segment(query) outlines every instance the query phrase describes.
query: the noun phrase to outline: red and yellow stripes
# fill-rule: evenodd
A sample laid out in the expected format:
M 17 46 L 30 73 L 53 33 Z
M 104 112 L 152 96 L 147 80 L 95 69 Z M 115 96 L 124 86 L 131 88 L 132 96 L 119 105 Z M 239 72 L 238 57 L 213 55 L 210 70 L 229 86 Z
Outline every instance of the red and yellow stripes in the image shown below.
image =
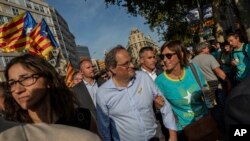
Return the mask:
M 68 87 L 72 87 L 73 85 L 73 77 L 74 71 L 72 66 L 70 62 L 68 62 L 67 65 L 66 69 L 66 73 L 65 82 Z
M 53 48 L 53 47 L 50 40 L 46 37 L 48 36 L 42 36 L 41 31 L 42 33 L 41 26 L 41 22 L 30 32 L 29 36 L 30 44 L 30 48 L 28 50 L 31 52 L 33 52 L 43 56 L 46 58 L 48 57 L 49 53 Z
M 9 23 L 4 24 L 1 26 L 0 27 L 0 48 L 1 48 L 6 51 L 21 51 L 27 47 L 29 42 L 28 41 L 24 33 L 23 32 L 24 23 L 25 17 L 25 13 L 23 13 L 18 16 L 13 18 Z

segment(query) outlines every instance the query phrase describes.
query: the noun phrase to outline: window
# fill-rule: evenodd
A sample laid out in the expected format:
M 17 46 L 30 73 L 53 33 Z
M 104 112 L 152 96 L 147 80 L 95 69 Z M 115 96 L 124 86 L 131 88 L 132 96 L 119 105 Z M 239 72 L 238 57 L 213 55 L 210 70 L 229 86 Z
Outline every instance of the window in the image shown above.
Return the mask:
M 7 17 L 7 22 L 11 21 L 13 19 L 11 17 Z
M 16 8 L 12 8 L 13 15 L 19 15 L 19 10 Z
M 6 63 L 9 63 L 12 58 L 15 58 L 13 57 L 6 57 L 4 58 Z
M 34 9 L 38 11 L 39 11 L 39 8 L 37 4 L 34 4 Z
M 43 6 L 39 5 L 40 9 L 40 11 L 44 13 L 45 12 Z
M 30 2 L 27 2 L 26 4 L 27 8 L 33 9 L 32 8 L 32 6 Z
M 4 23 L 5 23 L 4 18 L 3 16 L 0 16 L 0 25 Z

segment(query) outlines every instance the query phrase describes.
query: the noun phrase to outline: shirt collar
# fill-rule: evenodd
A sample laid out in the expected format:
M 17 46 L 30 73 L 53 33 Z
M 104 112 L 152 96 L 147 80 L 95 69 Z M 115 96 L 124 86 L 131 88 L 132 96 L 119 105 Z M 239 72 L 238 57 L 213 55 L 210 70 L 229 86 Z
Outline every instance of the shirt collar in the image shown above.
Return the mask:
M 141 66 L 141 70 L 147 73 L 152 75 L 156 74 L 156 69 L 155 69 L 151 72 L 148 71 L 142 67 Z
M 117 87 L 114 82 L 112 78 L 112 77 L 108 80 L 107 81 L 105 84 L 104 86 L 103 84 L 103 87 L 111 89 L 116 89 L 121 91 L 122 90 L 126 89 L 126 87 Z M 135 75 L 130 81 L 128 85 L 128 88 L 131 87 L 136 79 L 136 73 Z
M 94 80 L 93 84 L 88 83 L 88 82 L 83 79 L 84 84 L 86 85 L 90 85 L 91 86 L 95 85 L 96 82 L 94 78 Z

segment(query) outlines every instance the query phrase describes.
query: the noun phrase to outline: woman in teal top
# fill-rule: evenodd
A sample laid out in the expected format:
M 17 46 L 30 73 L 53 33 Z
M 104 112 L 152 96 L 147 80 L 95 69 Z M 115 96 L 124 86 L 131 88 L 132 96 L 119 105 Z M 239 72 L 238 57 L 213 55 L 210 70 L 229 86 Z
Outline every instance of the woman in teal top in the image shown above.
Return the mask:
M 176 117 L 177 126 L 178 130 L 178 140 L 186 140 L 183 132 L 183 128 L 187 125 L 199 119 L 205 115 L 207 115 L 208 111 L 204 102 L 202 99 L 202 92 L 200 87 L 195 78 L 189 65 L 189 60 L 188 62 L 186 51 L 182 42 L 177 40 L 178 41 L 172 41 L 168 43 L 164 43 L 161 49 L 161 54 L 160 56 L 166 66 L 166 70 L 162 74 L 157 77 L 155 81 L 157 85 L 165 97 L 171 105 L 174 113 Z M 207 85 L 205 79 L 198 67 L 194 65 L 197 73 L 203 86 Z

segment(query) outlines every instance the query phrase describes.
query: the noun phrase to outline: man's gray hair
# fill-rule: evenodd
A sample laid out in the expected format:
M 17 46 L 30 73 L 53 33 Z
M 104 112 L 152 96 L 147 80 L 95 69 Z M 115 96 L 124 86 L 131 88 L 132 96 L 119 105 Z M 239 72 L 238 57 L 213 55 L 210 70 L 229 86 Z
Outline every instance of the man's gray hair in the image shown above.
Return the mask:
M 207 47 L 209 47 L 209 43 L 207 42 L 202 42 L 196 45 L 196 50 L 197 54 L 201 52 L 201 50 Z

